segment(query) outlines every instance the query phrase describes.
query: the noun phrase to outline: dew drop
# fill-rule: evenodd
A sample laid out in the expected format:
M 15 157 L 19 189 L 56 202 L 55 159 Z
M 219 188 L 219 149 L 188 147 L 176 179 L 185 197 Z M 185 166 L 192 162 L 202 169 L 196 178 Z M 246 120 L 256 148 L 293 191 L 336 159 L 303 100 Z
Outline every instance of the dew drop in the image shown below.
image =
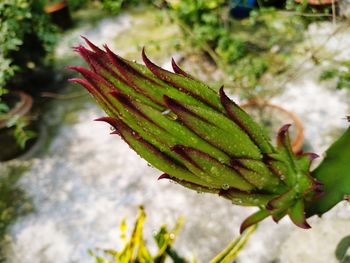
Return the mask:
M 228 184 L 224 184 L 221 186 L 223 190 L 228 190 L 230 186 Z
M 218 171 L 217 167 L 213 167 L 215 166 L 211 167 L 210 172 L 215 175 L 216 173 L 217 175 Z
M 162 115 L 167 115 L 172 111 L 169 109 L 165 110 L 162 112 Z

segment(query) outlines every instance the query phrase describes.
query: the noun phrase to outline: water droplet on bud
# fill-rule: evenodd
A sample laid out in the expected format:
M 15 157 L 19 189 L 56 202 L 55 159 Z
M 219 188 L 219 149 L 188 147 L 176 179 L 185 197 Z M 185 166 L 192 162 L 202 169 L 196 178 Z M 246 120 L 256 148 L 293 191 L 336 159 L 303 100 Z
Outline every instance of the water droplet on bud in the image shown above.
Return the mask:
M 172 111 L 169 109 L 165 110 L 162 112 L 162 115 L 167 115 Z
M 227 184 L 224 184 L 221 186 L 223 190 L 227 190 L 231 187 Z

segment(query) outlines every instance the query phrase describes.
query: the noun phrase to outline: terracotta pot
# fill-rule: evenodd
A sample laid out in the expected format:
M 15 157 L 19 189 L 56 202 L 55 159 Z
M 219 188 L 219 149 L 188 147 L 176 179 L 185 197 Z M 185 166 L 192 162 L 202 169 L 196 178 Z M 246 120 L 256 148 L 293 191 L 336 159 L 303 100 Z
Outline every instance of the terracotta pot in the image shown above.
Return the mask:
M 4 96 L 4 100 L 9 102 L 8 103 L 11 108 L 11 110 L 5 114 L 1 115 L 0 116 L 0 128 L 4 128 L 7 127 L 9 120 L 10 120 L 16 116 L 21 117 L 27 114 L 30 110 L 32 106 L 33 102 L 33 100 L 31 96 L 21 91 L 16 91 L 18 92 L 12 92 L 9 94 Z
M 308 2 L 307 0 L 308 4 L 313 5 L 331 5 L 333 1 L 331 0 L 308 0 Z M 304 0 L 295 0 L 295 2 L 300 3 L 304 2 L 302 1 Z M 334 0 L 335 3 L 338 0 Z
M 28 114 L 32 108 L 33 100 L 31 96 L 23 92 L 13 92 L 9 94 L 6 94 L 3 98 L 11 109 L 8 113 L 0 115 L 0 161 L 5 161 L 16 157 L 24 153 L 30 148 L 33 143 L 29 141 L 24 150 L 18 144 L 13 134 L 15 128 L 11 127 L 8 127 L 9 123 L 13 118 L 22 117 Z
M 253 100 L 241 105 L 243 109 L 253 116 L 254 119 L 264 127 L 266 128 L 269 135 L 272 140 L 275 140 L 279 128 L 288 123 L 292 124 L 292 127 L 290 128 L 291 140 L 292 148 L 294 153 L 300 152 L 302 148 L 304 139 L 304 133 L 302 123 L 300 119 L 293 113 L 277 105 L 268 102 Z
M 58 1 L 51 4 L 49 4 L 44 7 L 44 11 L 51 16 L 52 21 L 57 25 L 63 29 L 67 29 L 71 27 L 73 23 L 72 22 L 67 0 L 61 0 L 63 1 Z

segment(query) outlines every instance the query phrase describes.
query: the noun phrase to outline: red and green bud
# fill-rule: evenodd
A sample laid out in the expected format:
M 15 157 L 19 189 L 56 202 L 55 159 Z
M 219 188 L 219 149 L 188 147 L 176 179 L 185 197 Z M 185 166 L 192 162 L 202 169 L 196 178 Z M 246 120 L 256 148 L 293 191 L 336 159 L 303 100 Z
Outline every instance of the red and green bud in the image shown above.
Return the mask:
M 172 59 L 174 73 L 164 70 L 150 61 L 143 50 L 142 55 L 145 66 L 122 58 L 115 54 L 106 46 L 104 51 L 85 39 L 90 50 L 81 45 L 75 49 L 85 60 L 91 68 L 75 67 L 70 68 L 81 73 L 84 79 L 71 79 L 71 81 L 83 85 L 92 95 L 109 116 L 96 119 L 113 125 L 115 130 L 112 134 L 118 134 L 128 145 L 153 166 L 164 172 L 159 178 L 172 180 L 188 188 L 204 192 L 214 193 L 230 200 L 237 205 L 258 207 L 259 211 L 245 220 L 241 227 L 241 231 L 269 216 L 277 222 L 287 214 L 298 227 L 308 228 L 304 210 L 305 205 L 319 196 L 323 186 L 310 175 L 309 168 L 315 154 L 294 154 L 291 147 L 288 131 L 289 125 L 282 126 L 277 136 L 277 147 L 273 146 L 261 127 L 243 110 L 226 95 L 222 87 L 218 93 L 180 69 Z

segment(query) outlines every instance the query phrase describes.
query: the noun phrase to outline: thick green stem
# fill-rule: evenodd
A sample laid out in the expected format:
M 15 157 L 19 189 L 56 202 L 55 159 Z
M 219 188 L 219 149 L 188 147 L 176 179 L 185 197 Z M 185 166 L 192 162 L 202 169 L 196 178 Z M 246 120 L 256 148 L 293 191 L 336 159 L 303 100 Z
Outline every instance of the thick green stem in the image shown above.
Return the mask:
M 321 164 L 312 172 L 312 176 L 324 184 L 324 195 L 316 201 L 310 204 L 307 208 L 307 216 L 309 217 L 315 215 L 322 215 L 343 200 L 347 200 L 350 195 L 350 128 L 348 128 L 346 132 L 327 150 L 325 158 Z

